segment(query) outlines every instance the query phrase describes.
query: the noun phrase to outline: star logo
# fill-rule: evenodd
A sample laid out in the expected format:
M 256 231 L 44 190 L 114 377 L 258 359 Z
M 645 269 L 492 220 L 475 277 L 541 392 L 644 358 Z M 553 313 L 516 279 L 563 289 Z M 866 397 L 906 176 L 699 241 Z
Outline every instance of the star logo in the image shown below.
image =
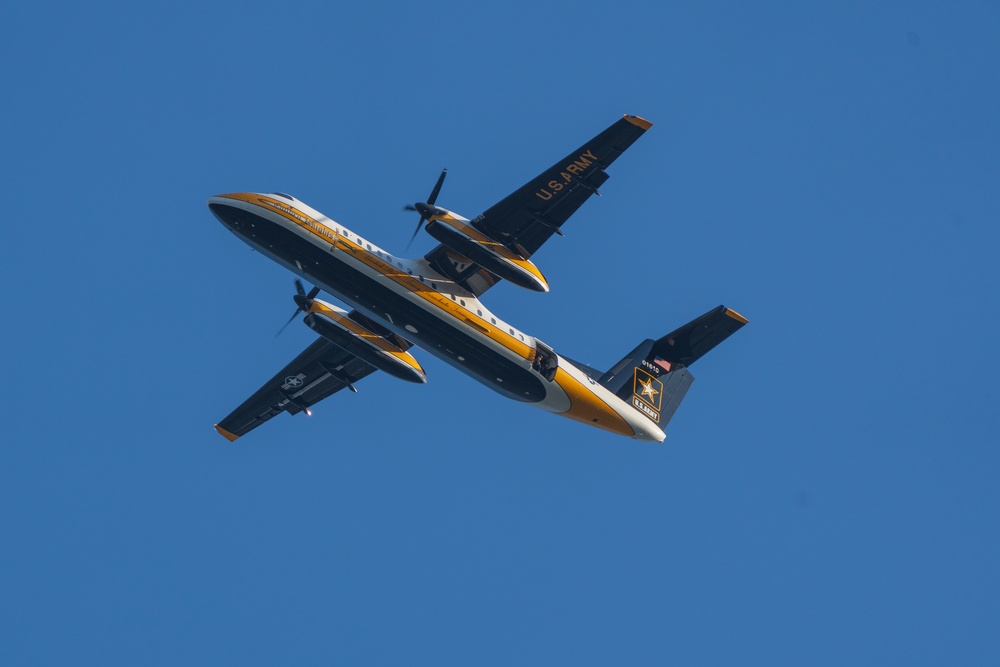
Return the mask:
M 656 410 L 659 410 L 662 399 L 663 383 L 642 368 L 636 367 L 634 373 L 634 378 L 633 393 L 636 399 L 644 402 Z
M 653 388 L 653 382 L 651 378 L 645 382 L 639 381 L 639 383 L 642 387 L 640 394 L 646 396 L 646 398 L 652 404 L 656 395 L 660 393 L 660 392 Z
M 282 386 L 286 389 L 296 388 L 301 387 L 304 383 L 304 376 L 300 374 L 296 376 L 290 376 L 285 378 L 285 384 Z

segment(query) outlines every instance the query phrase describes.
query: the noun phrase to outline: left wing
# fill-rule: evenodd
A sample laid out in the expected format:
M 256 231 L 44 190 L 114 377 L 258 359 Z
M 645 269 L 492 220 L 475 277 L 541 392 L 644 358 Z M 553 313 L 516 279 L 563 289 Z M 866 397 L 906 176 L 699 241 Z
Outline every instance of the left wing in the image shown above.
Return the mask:
M 353 383 L 374 372 L 376 368 L 323 338 L 319 338 L 314 342 L 229 415 L 215 426 L 216 430 L 231 442 L 282 412 L 296 414 L 303 411 L 327 397 L 346 387 L 353 388 Z
M 561 227 L 577 209 L 603 185 L 609 177 L 605 170 L 653 124 L 637 116 L 627 115 L 471 221 L 471 225 L 488 237 L 500 242 L 523 259 L 528 259 L 554 234 L 563 235 Z M 500 279 L 442 244 L 424 256 L 437 271 L 454 279 L 478 295 Z

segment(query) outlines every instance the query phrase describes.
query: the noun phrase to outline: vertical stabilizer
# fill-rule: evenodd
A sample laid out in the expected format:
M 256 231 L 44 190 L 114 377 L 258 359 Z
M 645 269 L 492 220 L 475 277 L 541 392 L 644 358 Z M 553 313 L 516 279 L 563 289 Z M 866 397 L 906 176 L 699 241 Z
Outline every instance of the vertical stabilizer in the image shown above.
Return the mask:
M 694 380 L 688 368 L 693 363 L 747 323 L 747 319 L 732 310 L 720 306 L 657 340 L 646 339 L 601 377 L 600 383 L 663 429 L 673 416 Z

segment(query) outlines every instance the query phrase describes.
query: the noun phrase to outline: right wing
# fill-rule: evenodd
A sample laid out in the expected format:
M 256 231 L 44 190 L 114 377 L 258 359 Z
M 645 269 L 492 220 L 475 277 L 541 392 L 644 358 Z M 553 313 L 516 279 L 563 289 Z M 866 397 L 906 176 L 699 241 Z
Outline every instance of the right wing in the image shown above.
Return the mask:
M 585 201 L 598 192 L 598 188 L 609 178 L 605 170 L 653 124 L 636 116 L 626 115 L 599 134 L 483 213 L 473 223 L 493 237 L 507 242 L 520 250 L 520 254 L 527 259 L 539 249 Z
M 626 115 L 571 153 L 471 221 L 471 225 L 484 235 L 501 243 L 521 258 L 528 259 L 554 234 L 562 235 L 561 227 L 582 204 L 593 195 L 600 194 L 597 189 L 610 178 L 605 170 L 653 124 L 637 116 Z M 478 295 L 500 279 L 442 244 L 424 256 L 435 270 L 455 280 Z
M 215 426 L 216 430 L 231 442 L 282 412 L 297 414 L 345 387 L 352 387 L 354 383 L 372 373 L 377 369 L 323 338 L 319 338 L 314 342 L 229 415 Z

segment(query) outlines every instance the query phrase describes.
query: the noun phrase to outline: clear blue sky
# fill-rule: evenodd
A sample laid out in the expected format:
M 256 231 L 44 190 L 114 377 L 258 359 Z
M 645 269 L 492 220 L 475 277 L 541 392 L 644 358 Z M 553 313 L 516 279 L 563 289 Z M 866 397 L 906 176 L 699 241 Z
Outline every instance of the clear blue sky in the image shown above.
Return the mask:
M 34 3 L 8 7 L 0 31 L 5 236 L 0 246 L 4 389 L 0 478 L 0 664 L 515 664 L 1000 665 L 1000 439 L 997 434 L 1000 210 L 1000 9 L 996 2 L 771 4 L 537 3 L 175 3 L 155 10 L 129 3 Z M 610 181 L 535 258 L 553 286 L 549 295 L 503 285 L 487 295 L 492 309 L 572 357 L 605 369 L 643 338 L 659 335 L 723 302 L 752 322 L 693 368 L 698 379 L 659 446 L 634 443 L 507 401 L 424 353 L 425 387 L 376 376 L 317 407 L 312 418 L 279 417 L 233 446 L 212 430 L 217 422 L 313 338 L 302 324 L 273 337 L 292 310 L 292 276 L 227 233 L 205 207 L 212 194 L 245 190 L 290 192 L 392 251 L 402 251 L 417 220 L 401 206 L 425 198 L 442 166 L 450 172 L 438 203 L 473 217 L 625 113 L 645 116 L 655 124 L 610 171 Z M 434 244 L 425 234 L 412 249 L 420 255 Z

